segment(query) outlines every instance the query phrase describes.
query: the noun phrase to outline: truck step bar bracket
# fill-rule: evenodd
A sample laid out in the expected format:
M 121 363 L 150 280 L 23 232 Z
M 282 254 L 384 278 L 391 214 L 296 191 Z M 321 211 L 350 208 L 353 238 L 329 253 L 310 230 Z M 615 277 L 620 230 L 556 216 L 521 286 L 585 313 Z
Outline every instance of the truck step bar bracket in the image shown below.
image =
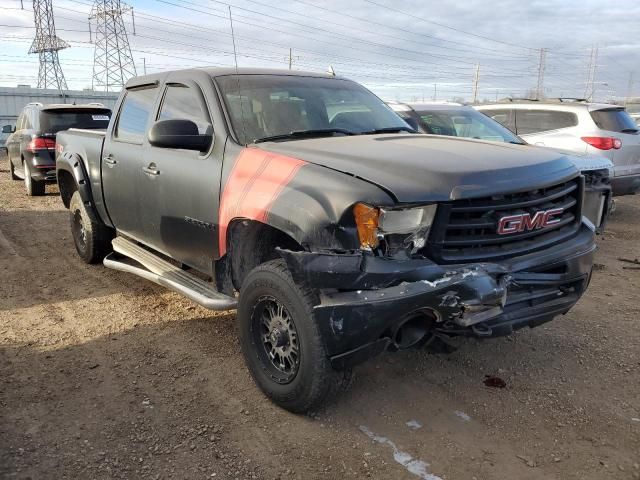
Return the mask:
M 113 253 L 109 254 L 103 262 L 106 267 L 134 274 L 178 293 L 206 308 L 212 310 L 227 310 L 236 308 L 237 302 L 235 298 L 222 294 L 207 282 L 191 274 L 168 262 L 133 242 L 122 237 L 116 237 L 112 242 L 114 251 L 127 258 L 122 258 Z

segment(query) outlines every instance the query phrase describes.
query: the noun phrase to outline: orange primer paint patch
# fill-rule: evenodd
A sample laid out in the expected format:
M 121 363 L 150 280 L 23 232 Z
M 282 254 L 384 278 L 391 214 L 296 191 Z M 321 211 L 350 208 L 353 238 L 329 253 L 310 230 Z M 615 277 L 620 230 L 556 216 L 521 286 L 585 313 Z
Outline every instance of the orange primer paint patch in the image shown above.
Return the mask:
M 224 255 L 227 250 L 226 240 L 228 226 L 233 219 L 244 218 L 265 222 L 272 205 L 282 191 L 297 172 L 306 162 L 295 158 L 277 154 L 254 148 L 244 148 L 236 160 L 222 193 L 219 214 L 219 248 L 220 256 Z

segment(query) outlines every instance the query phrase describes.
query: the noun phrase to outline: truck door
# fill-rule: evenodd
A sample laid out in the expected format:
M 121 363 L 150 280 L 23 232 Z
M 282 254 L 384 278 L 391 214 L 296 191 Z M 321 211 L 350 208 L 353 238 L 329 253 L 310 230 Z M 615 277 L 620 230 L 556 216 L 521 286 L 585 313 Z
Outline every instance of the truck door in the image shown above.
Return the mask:
M 140 187 L 141 207 L 148 216 L 145 226 L 145 238 L 152 247 L 187 265 L 206 272 L 211 272 L 213 259 L 217 251 L 217 224 L 220 181 L 224 147 L 224 141 L 214 141 L 209 153 L 149 146 L 145 151 L 144 172 Z M 198 127 L 200 135 L 212 131 L 214 127 L 202 86 L 193 81 L 193 73 L 186 77 L 179 73 L 168 76 L 155 120 L 184 119 L 193 121 Z M 209 105 L 217 105 L 215 98 L 209 98 Z M 214 92 L 209 83 L 209 97 L 213 96 Z
M 127 89 L 112 130 L 105 140 L 102 156 L 102 178 L 105 202 L 108 213 L 117 230 L 139 240 L 144 241 L 144 225 L 148 220 L 145 213 L 140 207 L 139 183 L 144 175 L 142 171 L 144 146 L 146 142 L 146 132 L 152 117 L 159 90 L 157 85 Z

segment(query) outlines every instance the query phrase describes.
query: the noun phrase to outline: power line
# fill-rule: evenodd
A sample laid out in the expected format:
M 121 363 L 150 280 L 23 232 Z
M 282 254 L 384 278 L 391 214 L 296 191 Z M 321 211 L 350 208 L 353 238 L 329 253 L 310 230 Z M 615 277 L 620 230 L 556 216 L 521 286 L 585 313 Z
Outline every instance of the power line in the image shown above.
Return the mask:
M 427 23 L 429 23 L 467 35 L 516 48 L 519 48 L 531 51 L 535 50 L 535 49 L 499 40 L 489 37 L 469 32 L 433 21 L 424 18 L 387 5 L 382 4 L 372 0 L 362 0 L 364 1 L 382 8 L 388 9 Z
M 405 34 L 409 34 L 426 38 L 430 38 L 444 42 L 464 46 L 468 48 L 472 48 L 497 53 L 501 53 L 502 51 L 461 42 L 445 39 L 425 33 L 416 32 L 409 29 L 401 29 L 388 24 L 377 22 L 350 14 L 349 12 L 343 11 L 338 12 L 329 8 L 315 4 L 311 2 L 303 0 L 292 0 L 295 2 L 329 12 L 338 16 L 351 18 L 359 21 L 392 30 L 396 30 Z M 451 48 L 449 47 L 441 47 L 444 48 Z
M 399 47 L 386 47 L 398 50 L 405 51 L 420 57 L 421 58 L 413 58 L 359 48 L 349 44 L 348 49 L 375 55 L 400 59 L 416 62 L 435 64 L 435 62 L 424 60 L 424 56 L 427 56 L 438 59 L 442 59 L 466 65 L 468 66 L 451 66 L 451 68 L 467 69 L 469 65 L 474 65 L 473 61 L 468 61 L 460 60 L 456 57 L 420 52 Z M 236 19 L 234 23 L 241 23 L 255 27 L 277 32 L 283 34 L 296 36 L 334 46 L 345 48 L 345 45 L 331 41 L 310 37 L 308 35 L 308 31 L 304 34 L 298 33 L 292 30 L 283 30 L 271 27 L 267 27 L 263 24 L 252 23 L 245 20 L 238 20 L 237 18 L 248 18 L 251 20 L 258 20 L 250 17 L 235 15 Z M 186 6 L 166 0 L 155 0 L 158 2 L 174 6 L 195 12 L 220 18 L 226 18 L 221 15 L 217 15 L 207 11 L 193 8 L 193 5 L 200 6 L 200 5 L 184 0 L 175 0 L 192 6 Z M 273 18 L 281 22 L 283 19 L 259 12 L 254 12 L 264 16 Z M 290 23 L 298 24 L 300 23 L 289 20 L 284 20 Z M 227 5 L 229 4 L 216 0 L 210 0 Z M 352 36 L 347 40 L 353 40 Z M 379 47 L 382 44 L 374 44 Z M 241 9 L 246 11 L 248 9 Z
M 237 20 L 238 17 L 253 19 L 252 17 L 241 16 L 236 14 L 236 23 L 244 23 L 259 28 L 300 36 L 306 39 L 310 38 L 291 31 L 284 32 L 280 30 L 268 27 L 263 24 L 256 24 L 249 22 Z M 156 0 L 165 3 L 194 12 L 212 16 L 226 20 L 227 16 L 213 14 L 209 11 L 200 10 L 187 6 L 173 3 L 161 0 Z M 263 38 L 249 37 L 245 37 L 238 35 L 237 38 L 245 38 L 260 42 L 262 44 L 280 45 L 288 49 L 290 45 L 283 44 L 279 44 L 272 42 L 265 42 Z M 183 25 L 189 25 L 202 30 L 207 30 L 214 31 L 219 34 L 228 35 L 229 32 L 212 29 L 204 29 L 203 27 L 183 22 L 178 22 Z M 413 62 L 417 62 L 437 65 L 440 66 L 440 63 L 430 62 L 424 60 L 408 59 L 405 57 L 400 57 Z M 342 58 L 357 62 L 362 63 L 361 59 L 357 59 L 341 56 L 332 56 L 332 58 Z M 449 68 L 467 71 L 468 67 L 450 65 Z M 500 72 L 507 72 L 522 73 L 522 70 L 513 70 L 502 68 Z M 386 54 L 379 52 L 374 52 L 375 54 L 397 58 L 397 55 Z M 406 66 L 383 64 L 390 67 L 399 68 L 406 68 Z M 68 0 L 85 6 L 86 4 L 77 0 Z M 147 14 L 145 15 L 158 19 L 165 18 Z M 168 23 L 175 24 L 175 21 L 167 19 Z M 198 5 L 191 2 L 182 1 L 191 5 Z M 304 49 L 297 50 L 305 50 L 309 52 L 313 52 L 312 50 Z M 323 57 L 327 56 L 326 52 L 322 52 Z M 323 41 L 314 38 L 310 40 Z M 370 64 L 378 64 L 373 62 L 367 62 Z M 336 44 L 343 48 L 342 44 Z M 187 34 L 178 34 L 182 36 Z M 255 49 L 254 45 L 251 49 Z M 361 50 L 367 52 L 366 50 Z
M 234 8 L 248 12 L 274 18 L 281 21 L 282 20 L 316 30 L 323 32 L 329 32 L 332 36 L 336 34 L 350 39 L 354 39 L 361 42 L 365 42 L 364 40 L 327 29 L 326 25 L 321 28 L 284 19 L 245 8 L 234 6 Z M 407 42 L 406 38 L 390 35 L 379 31 L 375 31 L 359 28 L 355 26 L 337 22 L 331 21 L 331 26 L 340 26 L 350 31 L 355 30 L 374 35 L 378 37 L 382 36 L 403 42 Z M 297 12 L 277 6 L 255 0 L 244 0 L 255 4 L 267 7 L 271 11 L 275 10 L 308 18 L 308 15 Z M 434 36 L 430 36 L 443 42 L 463 45 L 468 48 L 463 49 L 446 46 L 439 46 L 431 44 L 422 44 L 430 48 L 445 48 L 449 51 L 457 51 L 469 53 L 469 48 L 473 46 L 449 40 L 440 39 Z M 498 51 L 493 50 L 492 58 L 502 58 L 512 60 L 530 60 L 530 56 L 520 54 L 516 56 L 510 55 L 504 55 L 504 51 L 500 56 L 494 54 Z M 227 3 L 217 0 L 209 0 L 213 2 L 228 5 Z M 391 47 L 377 43 L 373 44 L 387 48 Z M 323 10 L 332 10 L 324 8 Z M 450 57 L 453 58 L 461 58 L 459 57 Z M 306 3 L 308 5 L 315 5 Z M 343 15 L 341 11 L 340 15 Z

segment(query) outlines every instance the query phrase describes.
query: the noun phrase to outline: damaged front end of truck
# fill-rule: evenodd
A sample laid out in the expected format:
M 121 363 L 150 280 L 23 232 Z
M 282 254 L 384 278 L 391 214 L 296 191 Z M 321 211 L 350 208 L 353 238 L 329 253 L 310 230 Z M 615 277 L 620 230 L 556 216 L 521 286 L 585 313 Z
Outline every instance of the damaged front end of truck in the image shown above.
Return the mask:
M 354 250 L 280 251 L 295 281 L 319 292 L 319 302 L 314 313 L 323 335 L 325 346 L 334 368 L 348 368 L 386 350 L 400 350 L 423 345 L 450 336 L 493 337 L 507 335 L 524 326 L 535 327 L 569 311 L 588 286 L 595 247 L 593 229 L 582 221 L 581 200 L 584 187 L 582 179 L 575 179 L 545 189 L 491 198 L 445 202 L 432 207 L 405 208 L 410 214 L 371 219 L 366 214 L 383 216 L 385 210 L 365 211 L 359 204 L 354 207 L 355 222 L 363 248 Z M 405 220 L 412 215 L 416 218 L 411 231 Z

